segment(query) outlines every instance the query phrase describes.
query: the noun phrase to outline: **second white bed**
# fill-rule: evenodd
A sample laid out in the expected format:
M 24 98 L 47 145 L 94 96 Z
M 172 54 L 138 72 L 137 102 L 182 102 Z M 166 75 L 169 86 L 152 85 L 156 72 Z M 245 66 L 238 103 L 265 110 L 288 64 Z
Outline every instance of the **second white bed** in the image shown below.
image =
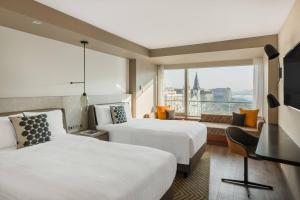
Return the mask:
M 178 164 L 188 165 L 190 160 L 201 147 L 206 143 L 207 135 L 207 129 L 205 125 L 199 122 L 193 121 L 171 120 L 145 119 L 130 119 L 128 122 L 120 124 L 101 124 L 97 125 L 97 129 L 108 130 L 109 132 L 110 141 L 114 142 L 138 145 L 153 147 L 159 149 L 167 151 L 175 155 Z

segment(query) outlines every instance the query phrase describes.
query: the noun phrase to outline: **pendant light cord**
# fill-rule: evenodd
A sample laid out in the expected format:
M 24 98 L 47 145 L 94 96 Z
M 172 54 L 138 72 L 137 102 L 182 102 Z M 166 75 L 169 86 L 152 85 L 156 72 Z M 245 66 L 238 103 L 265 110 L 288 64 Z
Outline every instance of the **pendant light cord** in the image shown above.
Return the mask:
M 84 95 L 86 95 L 86 68 L 85 63 L 86 65 L 85 57 L 85 53 L 86 43 L 84 43 Z
M 86 41 L 81 41 L 81 44 L 83 44 L 84 53 L 83 58 L 83 81 L 77 82 L 70 82 L 70 84 L 83 84 L 83 94 L 81 95 L 86 96 L 87 96 L 86 91 L 86 45 L 89 43 Z

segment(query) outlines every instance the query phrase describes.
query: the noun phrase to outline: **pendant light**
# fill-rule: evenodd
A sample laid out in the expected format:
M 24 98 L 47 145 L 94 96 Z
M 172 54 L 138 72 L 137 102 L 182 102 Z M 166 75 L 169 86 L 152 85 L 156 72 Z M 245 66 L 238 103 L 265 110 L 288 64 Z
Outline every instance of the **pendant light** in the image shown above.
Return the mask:
M 81 111 L 82 110 L 83 110 L 87 111 L 88 109 L 88 97 L 86 93 L 86 45 L 89 43 L 86 41 L 81 41 L 81 44 L 83 44 L 83 48 L 84 52 L 83 51 L 84 56 L 83 65 L 84 69 L 83 67 L 83 82 L 70 82 L 70 84 L 83 84 L 83 92 L 80 98 Z
M 269 93 L 267 96 L 267 101 L 270 108 L 275 108 L 280 106 L 280 104 L 277 99 L 273 94 Z
M 271 60 L 277 58 L 279 56 L 279 52 L 277 51 L 275 47 L 270 44 L 268 44 L 264 46 L 265 53 L 267 54 L 269 60 Z

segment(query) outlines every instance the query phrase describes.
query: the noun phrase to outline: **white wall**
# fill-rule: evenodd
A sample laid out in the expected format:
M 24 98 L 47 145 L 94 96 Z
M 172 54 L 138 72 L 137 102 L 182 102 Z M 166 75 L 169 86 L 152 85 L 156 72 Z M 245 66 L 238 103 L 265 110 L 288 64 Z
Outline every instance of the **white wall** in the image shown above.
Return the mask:
M 145 115 L 143 114 L 149 113 L 154 105 L 156 105 L 157 77 L 157 66 L 153 64 L 146 60 L 138 59 L 137 58 L 136 79 L 136 92 L 137 90 L 136 99 L 136 116 L 137 118 L 141 118 Z
M 280 62 L 283 68 L 283 56 L 300 41 L 300 28 L 299 24 L 300 16 L 300 0 L 295 0 L 294 6 L 292 10 L 282 28 L 279 34 L 279 42 Z M 300 148 L 300 111 L 291 108 L 284 105 L 283 100 L 283 93 L 284 95 L 283 87 L 283 81 L 280 82 L 279 89 L 279 98 L 281 105 L 279 109 L 279 124 L 289 135 L 295 142 Z M 294 195 L 295 199 L 299 199 L 300 195 L 300 170 L 299 168 L 286 165 L 282 165 L 283 170 L 286 176 L 292 192 Z
M 296 0 L 293 8 L 288 18 L 282 28 L 279 34 L 279 42 L 280 62 L 282 67 L 284 67 L 283 62 L 283 58 L 285 54 L 297 44 L 300 40 L 300 28 L 299 24 L 300 16 L 300 0 Z M 291 138 L 300 146 L 300 111 L 291 108 L 283 105 L 283 81 L 280 82 L 279 89 L 279 97 L 281 105 L 279 112 L 279 124 L 289 133 Z
M 82 85 L 69 85 L 70 81 L 83 81 L 83 48 L 19 31 L 0 26 L 0 97 L 24 97 L 47 96 L 81 95 L 82 91 Z M 96 95 L 99 94 L 123 94 L 128 92 L 128 63 L 127 59 L 106 54 L 91 50 L 86 50 L 87 88 L 87 93 Z

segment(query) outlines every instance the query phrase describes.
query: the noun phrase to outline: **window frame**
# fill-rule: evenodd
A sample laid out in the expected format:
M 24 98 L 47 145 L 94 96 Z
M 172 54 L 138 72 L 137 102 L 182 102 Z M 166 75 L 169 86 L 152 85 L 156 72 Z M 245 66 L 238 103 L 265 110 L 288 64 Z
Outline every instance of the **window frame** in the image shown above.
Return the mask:
M 167 70 L 184 70 L 184 76 L 183 74 L 184 78 L 183 76 L 184 80 L 183 82 L 184 86 L 184 93 L 183 97 L 184 103 L 183 102 L 184 112 L 176 112 L 177 117 L 178 116 L 182 116 L 183 117 L 188 115 L 186 115 L 187 111 L 186 108 L 187 110 L 186 103 L 187 97 L 186 93 L 187 93 L 186 91 L 187 87 L 186 83 L 187 84 L 186 80 L 187 76 L 186 78 L 187 74 L 185 73 L 187 73 L 187 69 L 185 68 L 177 68 L 175 69 L 171 68 L 169 69 L 164 69 L 164 71 Z M 164 87 L 163 90 L 165 89 Z M 164 73 L 165 75 L 165 72 Z M 165 102 L 165 99 L 164 100 Z
M 176 70 L 183 69 L 184 71 L 184 112 L 182 113 L 176 113 L 178 116 L 188 118 L 199 118 L 202 116 L 197 116 L 189 115 L 188 104 L 188 100 L 189 100 L 188 96 L 189 78 L 188 70 L 190 69 L 197 68 L 201 68 L 220 67 L 232 67 L 253 65 L 253 61 L 246 59 L 248 60 L 228 61 L 215 62 L 201 63 L 188 64 L 170 65 L 165 65 L 164 71 L 165 70 Z

